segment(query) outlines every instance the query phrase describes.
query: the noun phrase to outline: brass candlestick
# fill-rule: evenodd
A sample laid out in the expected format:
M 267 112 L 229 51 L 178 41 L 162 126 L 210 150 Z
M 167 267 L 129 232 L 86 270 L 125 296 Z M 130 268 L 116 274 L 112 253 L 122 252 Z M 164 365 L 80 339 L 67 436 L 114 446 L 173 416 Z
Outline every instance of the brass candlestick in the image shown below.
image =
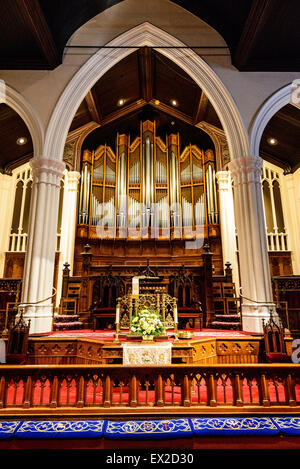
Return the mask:
M 119 323 L 115 323 L 116 325 L 116 330 L 115 337 L 113 342 L 116 344 L 120 344 L 119 336 L 120 330 Z
M 175 340 L 174 338 L 173 343 L 177 343 L 180 342 L 178 335 L 178 323 L 174 323 L 174 328 Z

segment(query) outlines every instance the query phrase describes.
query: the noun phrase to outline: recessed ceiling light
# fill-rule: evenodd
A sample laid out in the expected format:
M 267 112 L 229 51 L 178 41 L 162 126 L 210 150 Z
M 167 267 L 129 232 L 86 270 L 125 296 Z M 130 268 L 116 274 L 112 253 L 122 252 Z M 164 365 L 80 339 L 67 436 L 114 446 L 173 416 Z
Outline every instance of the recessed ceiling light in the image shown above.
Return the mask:
M 121 98 L 120 100 L 119 98 L 118 105 L 120 106 L 124 105 L 125 101 L 125 99 Z
M 27 140 L 25 137 L 22 137 L 18 138 L 16 142 L 18 145 L 22 145 L 26 144 Z
M 155 105 L 159 105 L 160 103 L 161 102 L 157 99 L 154 101 Z
M 277 139 L 272 137 L 273 138 L 270 138 L 266 141 L 271 145 L 277 145 L 278 141 Z
M 176 99 L 172 99 L 171 102 L 171 103 L 173 106 L 177 106 L 178 104 L 177 100 Z

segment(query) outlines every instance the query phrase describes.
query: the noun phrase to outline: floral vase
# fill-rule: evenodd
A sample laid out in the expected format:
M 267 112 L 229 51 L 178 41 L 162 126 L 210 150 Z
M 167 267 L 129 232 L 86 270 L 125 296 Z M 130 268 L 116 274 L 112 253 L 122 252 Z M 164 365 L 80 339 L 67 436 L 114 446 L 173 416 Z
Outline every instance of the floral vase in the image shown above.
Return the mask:
M 154 336 L 152 335 L 142 335 L 142 340 L 145 341 L 152 341 L 154 340 Z

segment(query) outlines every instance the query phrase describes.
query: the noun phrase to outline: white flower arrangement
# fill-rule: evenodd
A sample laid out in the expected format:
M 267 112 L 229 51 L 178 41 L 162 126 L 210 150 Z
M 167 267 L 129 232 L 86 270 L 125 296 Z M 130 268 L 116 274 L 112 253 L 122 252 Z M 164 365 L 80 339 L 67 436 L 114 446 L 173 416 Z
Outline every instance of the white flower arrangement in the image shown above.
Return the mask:
M 132 324 L 130 329 L 130 333 L 141 334 L 144 336 L 158 336 L 162 334 L 165 330 L 164 326 L 162 322 L 157 313 L 146 310 L 141 310 L 132 320 Z

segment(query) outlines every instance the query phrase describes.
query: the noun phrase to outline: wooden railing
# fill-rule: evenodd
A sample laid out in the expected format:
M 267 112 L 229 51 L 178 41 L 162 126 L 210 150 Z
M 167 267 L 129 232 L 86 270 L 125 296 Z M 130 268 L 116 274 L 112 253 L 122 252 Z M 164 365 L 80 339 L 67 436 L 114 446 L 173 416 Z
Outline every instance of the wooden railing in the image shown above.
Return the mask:
M 42 365 L 38 366 L 10 366 L 4 365 L 0 367 L 0 418 L 4 415 L 21 415 L 32 414 L 36 415 L 63 414 L 125 414 L 200 414 L 213 412 L 218 413 L 284 412 L 295 413 L 300 412 L 300 365 L 254 364 L 252 365 L 211 365 L 207 366 L 189 365 L 185 366 L 179 365 L 147 367 L 126 367 L 118 365 L 84 366 L 73 365 L 63 366 Z

